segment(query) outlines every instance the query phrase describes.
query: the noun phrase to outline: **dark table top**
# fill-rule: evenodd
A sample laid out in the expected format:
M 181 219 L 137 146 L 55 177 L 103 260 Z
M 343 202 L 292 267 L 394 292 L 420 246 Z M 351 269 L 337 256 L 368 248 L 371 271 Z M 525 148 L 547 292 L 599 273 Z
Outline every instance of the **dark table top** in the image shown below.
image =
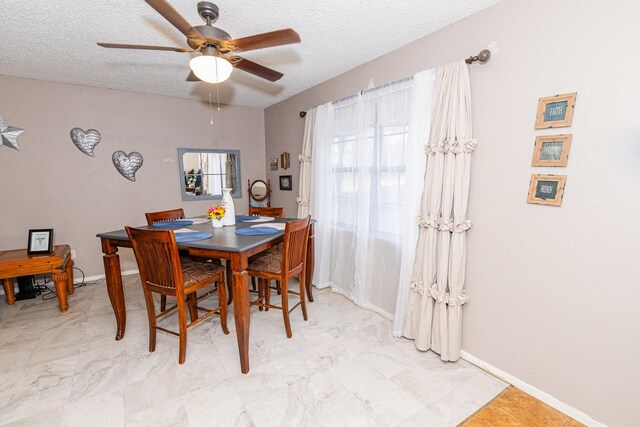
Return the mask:
M 213 234 L 211 238 L 199 241 L 179 243 L 179 247 L 185 247 L 220 250 L 231 252 L 243 252 L 270 241 L 275 240 L 284 236 L 284 231 L 280 230 L 276 233 L 266 235 L 252 236 L 242 236 L 235 233 L 237 229 L 260 225 L 267 227 L 271 224 L 276 223 L 284 223 L 298 219 L 296 218 L 275 218 L 274 220 L 266 222 L 238 222 L 233 226 L 228 226 L 214 229 L 209 222 L 198 224 L 194 224 L 184 227 L 177 227 L 172 230 L 184 228 L 188 228 L 194 231 L 209 232 Z M 128 241 L 129 237 L 124 229 L 96 234 L 100 238 L 105 238 L 116 240 Z M 137 228 L 158 230 L 159 228 L 146 225 L 135 227 Z

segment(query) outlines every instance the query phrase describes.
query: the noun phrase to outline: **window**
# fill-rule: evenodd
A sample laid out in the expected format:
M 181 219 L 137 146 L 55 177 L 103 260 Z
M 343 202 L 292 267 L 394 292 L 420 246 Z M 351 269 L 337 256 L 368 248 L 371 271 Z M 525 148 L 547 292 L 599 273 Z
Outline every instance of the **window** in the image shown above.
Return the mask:
M 355 134 L 335 137 L 332 146 L 332 170 L 335 189 L 335 207 L 333 211 L 333 223 L 339 226 L 352 227 L 358 222 L 356 209 L 359 199 L 368 200 L 369 210 L 369 229 L 373 232 L 390 234 L 398 227 L 394 224 L 401 220 L 401 214 L 404 208 L 403 188 L 405 183 L 405 173 L 404 154 L 408 131 L 408 126 L 381 126 L 377 127 L 369 127 L 360 145 Z M 358 174 L 359 170 L 369 172 L 364 174 Z

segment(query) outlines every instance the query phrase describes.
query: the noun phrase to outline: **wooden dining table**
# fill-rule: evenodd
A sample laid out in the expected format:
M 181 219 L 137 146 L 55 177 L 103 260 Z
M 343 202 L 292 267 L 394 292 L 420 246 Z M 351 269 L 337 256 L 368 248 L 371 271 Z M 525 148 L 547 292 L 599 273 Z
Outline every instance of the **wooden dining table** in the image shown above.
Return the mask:
M 210 239 L 178 244 L 179 250 L 192 256 L 226 260 L 227 268 L 227 286 L 231 288 L 229 293 L 232 297 L 234 318 L 242 373 L 249 373 L 249 334 L 250 330 L 249 301 L 249 283 L 247 270 L 249 257 L 281 243 L 284 237 L 284 231 L 266 235 L 252 236 L 242 236 L 235 233 L 236 229 L 259 225 L 253 222 L 237 222 L 235 226 L 228 226 L 217 229 L 212 229 L 210 222 L 187 226 L 194 231 L 205 231 L 213 233 Z M 116 340 L 120 340 L 125 336 L 126 322 L 126 310 L 118 248 L 131 248 L 131 244 L 125 229 L 96 234 L 101 240 L 107 290 L 116 320 Z M 310 226 L 305 273 L 306 291 L 309 301 L 313 302 L 312 283 L 314 264 L 314 220 Z M 271 223 L 285 223 L 295 218 L 277 218 L 272 221 L 258 223 L 266 227 Z M 147 229 L 158 229 L 152 226 L 144 225 L 136 228 Z

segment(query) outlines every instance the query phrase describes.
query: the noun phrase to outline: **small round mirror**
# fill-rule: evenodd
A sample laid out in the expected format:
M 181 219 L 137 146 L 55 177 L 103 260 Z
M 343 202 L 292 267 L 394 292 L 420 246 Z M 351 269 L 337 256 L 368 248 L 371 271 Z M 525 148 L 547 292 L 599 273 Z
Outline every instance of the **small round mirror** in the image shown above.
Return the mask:
M 261 180 L 257 180 L 252 183 L 250 190 L 250 194 L 253 199 L 257 201 L 264 201 L 267 197 L 267 186 L 265 182 Z

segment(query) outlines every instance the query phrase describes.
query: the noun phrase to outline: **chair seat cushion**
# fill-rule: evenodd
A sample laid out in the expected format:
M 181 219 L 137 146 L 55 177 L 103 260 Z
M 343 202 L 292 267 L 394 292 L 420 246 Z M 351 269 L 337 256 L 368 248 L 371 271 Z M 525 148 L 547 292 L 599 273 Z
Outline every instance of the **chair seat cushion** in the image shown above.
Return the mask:
M 225 268 L 221 265 L 210 262 L 202 261 L 188 257 L 181 257 L 182 270 L 183 276 L 183 282 L 185 287 L 191 286 L 208 278 L 214 279 L 212 278 L 220 273 L 224 274 Z
M 264 254 L 260 254 L 250 258 L 249 263 L 248 270 L 252 271 L 251 270 L 259 272 L 265 272 L 278 274 L 281 270 L 281 261 L 282 257 L 281 252 L 274 252 L 266 251 Z

